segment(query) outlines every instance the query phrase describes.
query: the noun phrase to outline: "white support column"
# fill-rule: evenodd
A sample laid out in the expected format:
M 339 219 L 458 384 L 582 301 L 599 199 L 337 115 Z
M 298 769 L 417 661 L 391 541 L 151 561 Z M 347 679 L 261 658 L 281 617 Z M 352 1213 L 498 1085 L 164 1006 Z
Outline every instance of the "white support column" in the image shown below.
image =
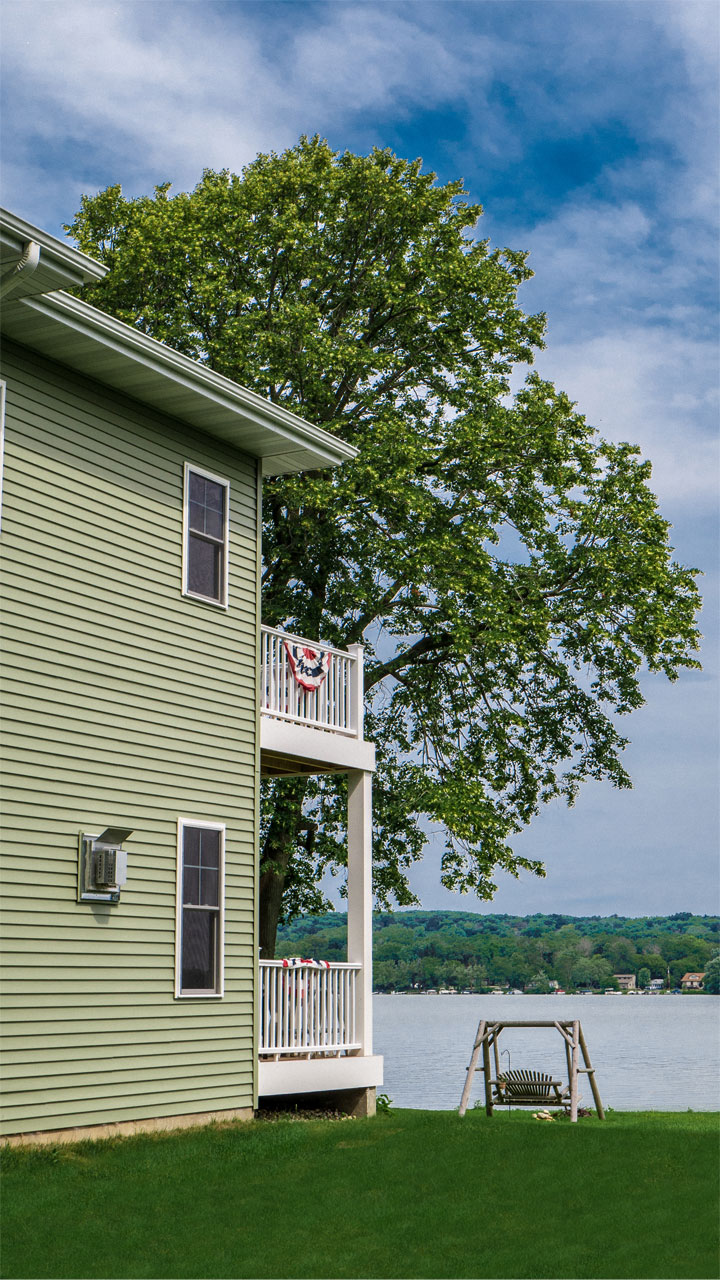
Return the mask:
M 348 962 L 362 965 L 358 978 L 356 1019 L 356 1034 L 362 1045 L 362 1056 L 372 1055 L 372 776 L 370 772 L 353 770 L 348 773 Z
M 348 650 L 353 660 L 351 664 L 351 724 L 359 741 L 363 739 L 364 701 L 364 647 L 360 644 L 350 645 Z

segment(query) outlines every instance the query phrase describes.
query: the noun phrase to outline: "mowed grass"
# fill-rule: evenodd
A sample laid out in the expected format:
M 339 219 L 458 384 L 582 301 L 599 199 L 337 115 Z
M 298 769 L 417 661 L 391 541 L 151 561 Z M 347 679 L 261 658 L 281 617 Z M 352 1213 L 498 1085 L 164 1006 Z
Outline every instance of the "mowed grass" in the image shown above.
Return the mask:
M 468 1113 L 464 1120 L 449 1112 L 397 1111 L 368 1120 L 327 1120 L 258 1122 L 54 1148 L 12 1149 L 3 1155 L 3 1277 L 186 1278 L 423 1277 L 684 1278 L 707 1280 L 718 1275 L 718 1116 L 700 1113 L 610 1113 L 606 1120 L 538 1122 L 530 1113 Z

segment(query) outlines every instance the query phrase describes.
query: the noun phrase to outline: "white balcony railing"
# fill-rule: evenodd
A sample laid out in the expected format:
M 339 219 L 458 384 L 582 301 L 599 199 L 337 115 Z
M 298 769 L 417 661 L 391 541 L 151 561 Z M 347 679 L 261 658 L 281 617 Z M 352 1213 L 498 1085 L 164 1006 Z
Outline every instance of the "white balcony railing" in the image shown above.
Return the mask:
M 263 626 L 261 632 L 261 714 L 323 730 L 362 738 L 362 646 L 353 646 L 352 652 L 346 652 L 327 645 Z M 327 656 L 329 661 L 326 675 L 318 689 L 304 689 L 293 673 L 287 649 L 288 645 L 300 646 Z
M 356 1016 L 358 975 L 361 971 L 361 965 L 345 963 L 333 963 L 327 967 L 305 964 L 286 968 L 279 960 L 260 960 L 260 1054 L 305 1056 L 346 1052 L 362 1048 Z

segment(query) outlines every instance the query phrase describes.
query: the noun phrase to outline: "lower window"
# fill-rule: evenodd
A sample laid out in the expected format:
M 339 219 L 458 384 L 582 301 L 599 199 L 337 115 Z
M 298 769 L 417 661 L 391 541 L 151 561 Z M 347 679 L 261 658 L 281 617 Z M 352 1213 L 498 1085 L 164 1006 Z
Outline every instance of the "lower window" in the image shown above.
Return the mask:
M 225 825 L 181 819 L 178 824 L 178 862 L 176 996 L 223 995 L 224 853 Z

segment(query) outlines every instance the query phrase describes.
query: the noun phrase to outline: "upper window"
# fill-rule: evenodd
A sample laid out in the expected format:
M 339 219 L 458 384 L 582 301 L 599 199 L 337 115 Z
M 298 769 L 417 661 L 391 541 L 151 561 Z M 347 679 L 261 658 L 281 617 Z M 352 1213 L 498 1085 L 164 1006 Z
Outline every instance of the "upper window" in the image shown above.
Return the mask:
M 222 995 L 223 980 L 224 844 L 224 825 L 180 820 L 178 836 L 178 939 L 176 973 L 176 995 Z
M 184 525 L 184 594 L 226 607 L 227 599 L 229 482 L 194 467 L 185 463 Z

